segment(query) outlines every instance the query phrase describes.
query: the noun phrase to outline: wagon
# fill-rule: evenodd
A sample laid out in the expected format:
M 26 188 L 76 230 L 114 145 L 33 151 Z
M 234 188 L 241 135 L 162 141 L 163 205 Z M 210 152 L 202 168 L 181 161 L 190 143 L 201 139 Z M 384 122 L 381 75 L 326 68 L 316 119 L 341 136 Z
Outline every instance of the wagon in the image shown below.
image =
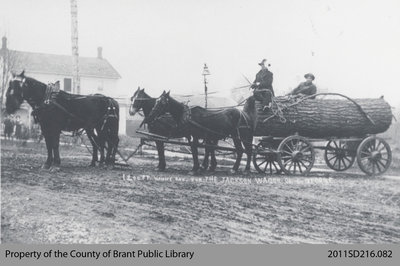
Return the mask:
M 375 135 L 385 131 L 389 128 L 392 118 L 391 106 L 382 98 L 376 99 L 351 99 L 343 95 L 335 94 L 343 97 L 339 99 L 311 99 L 307 98 L 299 100 L 277 97 L 270 108 L 266 110 L 260 102 L 258 108 L 258 124 L 254 134 L 261 137 L 254 150 L 253 165 L 259 173 L 271 174 L 284 173 L 290 175 L 305 175 L 309 173 L 314 165 L 316 157 L 316 150 L 322 150 L 325 163 L 330 168 L 336 171 L 344 171 L 350 168 L 356 160 L 360 169 L 367 175 L 378 175 L 384 173 L 390 167 L 392 156 L 389 144 L 382 138 Z
M 308 97 L 300 98 L 285 96 L 272 98 L 272 104 L 267 108 L 260 102 L 256 100 L 257 120 L 254 136 L 259 138 L 259 142 L 253 145 L 253 164 L 258 173 L 271 174 L 284 173 L 290 175 L 307 175 L 315 164 L 316 150 L 323 150 L 325 163 L 330 168 L 336 171 L 344 171 L 350 168 L 356 160 L 361 170 L 368 175 L 376 175 L 384 173 L 389 168 L 392 158 L 390 146 L 384 139 L 375 135 L 386 131 L 389 127 L 393 117 L 390 106 L 382 97 L 377 99 L 352 99 L 344 95 L 333 93 L 320 93 L 311 97 L 332 95 L 339 96 L 339 99 L 332 99 Z M 136 132 L 145 136 L 146 140 L 163 142 L 175 145 L 190 145 L 178 140 L 172 140 L 166 137 L 138 130 Z M 201 144 L 200 148 L 211 146 L 218 150 L 235 152 L 235 148 Z

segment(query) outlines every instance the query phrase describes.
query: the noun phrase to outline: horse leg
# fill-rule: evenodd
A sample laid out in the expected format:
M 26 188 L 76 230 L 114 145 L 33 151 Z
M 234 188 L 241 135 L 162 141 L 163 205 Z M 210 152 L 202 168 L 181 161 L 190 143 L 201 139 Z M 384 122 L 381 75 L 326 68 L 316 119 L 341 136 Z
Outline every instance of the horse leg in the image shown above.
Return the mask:
M 246 136 L 242 142 L 245 148 L 245 152 L 247 156 L 247 160 L 246 164 L 245 171 L 250 172 L 251 165 L 252 149 L 253 134 L 251 132 L 247 132 L 247 134 L 243 134 Z
M 217 162 L 215 154 L 215 148 L 212 148 L 211 151 L 211 164 L 209 170 L 209 171 L 214 172 L 216 168 L 217 164 Z M 218 144 L 218 140 L 215 140 L 211 142 L 212 145 L 217 146 Z
M 202 170 L 206 170 L 208 168 L 209 164 L 209 158 L 211 151 L 211 149 L 206 145 L 210 145 L 211 143 L 211 141 L 209 140 L 205 140 L 206 147 L 205 148 L 205 153 L 202 165 Z
M 112 164 L 112 159 L 111 161 L 113 150 L 113 141 L 112 136 L 109 135 L 108 132 L 101 132 L 98 137 L 97 140 L 98 146 L 100 153 L 100 160 L 99 164 L 102 165 L 104 164 L 108 166 Z
M 53 137 L 49 134 L 44 134 L 45 141 L 47 150 L 48 153 L 46 162 L 40 167 L 43 169 L 49 169 L 51 167 L 53 160 L 53 151 L 51 138 Z
M 59 171 L 61 162 L 59 151 L 59 144 L 60 136 L 60 132 L 56 134 L 55 134 L 52 139 L 52 145 L 54 160 L 53 158 L 53 163 L 50 169 L 51 172 Z
M 110 137 L 109 135 L 108 139 L 107 144 L 106 160 L 106 165 L 108 166 L 112 166 L 113 164 L 112 159 L 114 151 L 114 142 L 115 142 L 111 135 Z
M 118 135 L 117 133 L 114 137 L 113 147 L 112 151 L 111 164 L 114 165 L 116 160 L 115 157 L 116 159 L 116 154 L 118 149 L 119 139 Z
M 236 159 L 235 163 L 231 171 L 232 173 L 236 173 L 238 171 L 238 167 L 239 168 L 243 153 L 243 148 L 240 140 L 237 135 L 237 134 L 232 135 L 232 136 L 234 143 L 234 144 L 236 151 L 237 156 Z
M 114 129 L 116 128 L 111 126 L 109 128 L 105 137 L 107 138 L 107 154 L 106 157 L 107 157 L 106 161 L 107 165 L 108 165 L 112 168 L 114 167 L 116 159 L 115 160 L 119 142 L 118 131 Z M 106 139 L 104 139 L 104 143 L 106 140 Z
M 103 165 L 104 164 L 106 160 L 105 151 L 107 149 L 106 144 L 109 145 L 105 140 L 99 140 L 100 150 L 99 148 L 100 156 L 99 165 Z
M 106 141 L 105 137 L 103 133 L 101 133 L 98 135 L 97 142 L 99 147 L 96 148 L 99 149 L 100 155 L 100 159 L 99 164 L 102 165 L 104 164 L 107 159 L 105 157 Z M 96 156 L 96 161 L 97 159 L 97 154 Z M 109 145 L 109 143 L 106 144 Z
M 160 141 L 156 141 L 155 140 L 158 154 L 159 163 L 157 167 L 157 170 L 160 171 L 164 171 L 166 166 L 165 156 L 164 147 L 164 143 Z
M 194 137 L 193 136 L 193 140 L 191 142 L 189 141 L 191 148 L 192 155 L 193 159 L 193 167 L 191 171 L 191 174 L 196 174 L 199 169 L 200 165 L 199 166 L 198 153 L 198 147 L 199 141 L 198 143 L 198 138 Z
M 92 156 L 92 160 L 90 164 L 90 166 L 94 167 L 96 164 L 97 159 L 98 161 L 98 149 L 96 144 L 95 137 L 93 129 L 87 129 L 86 132 L 89 139 L 91 143 L 93 149 Z

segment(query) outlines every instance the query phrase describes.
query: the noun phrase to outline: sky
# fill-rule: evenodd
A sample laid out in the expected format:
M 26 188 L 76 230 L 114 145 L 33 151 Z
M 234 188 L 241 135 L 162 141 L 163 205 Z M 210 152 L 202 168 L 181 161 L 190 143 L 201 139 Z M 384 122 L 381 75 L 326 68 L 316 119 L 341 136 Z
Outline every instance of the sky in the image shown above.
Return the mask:
M 232 88 L 248 84 L 244 76 L 253 81 L 259 68 L 258 64 L 264 57 L 271 65 L 270 69 L 274 74 L 274 90 L 277 95 L 285 94 L 301 82 L 305 73 L 312 72 L 316 77 L 315 83 L 320 91 L 342 93 L 354 98 L 364 98 L 385 96 L 389 103 L 396 106 L 400 104 L 400 1 L 394 0 L 250 0 L 78 0 L 79 52 L 81 56 L 96 56 L 98 46 L 103 47 L 103 56 L 115 67 L 122 77 L 120 84 L 121 94 L 131 95 L 138 86 L 143 87 L 153 96 L 158 96 L 164 89 L 176 94 L 202 94 L 204 89 L 202 72 L 204 63 L 208 65 L 210 72 L 208 89 L 219 93 L 213 95 L 228 95 Z M 71 54 L 71 24 L 69 0 L 2 0 L 0 12 L 0 34 L 7 36 L 10 49 L 57 54 Z

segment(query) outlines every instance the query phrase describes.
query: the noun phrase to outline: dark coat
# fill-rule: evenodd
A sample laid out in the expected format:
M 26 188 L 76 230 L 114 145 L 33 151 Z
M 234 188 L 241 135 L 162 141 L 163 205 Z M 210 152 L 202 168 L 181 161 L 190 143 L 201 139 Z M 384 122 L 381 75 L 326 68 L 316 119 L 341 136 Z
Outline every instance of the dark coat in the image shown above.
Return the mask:
M 4 123 L 4 131 L 5 135 L 11 135 L 13 133 L 14 129 L 14 123 L 10 118 L 6 118 L 3 123 Z
M 308 95 L 306 96 L 316 94 L 317 90 L 316 86 L 312 83 L 308 84 L 306 82 L 302 82 L 290 93 L 293 95 L 297 95 L 299 94 Z
M 271 91 L 274 96 L 274 91 L 272 86 L 273 78 L 273 73 L 269 71 L 269 70 L 265 68 L 266 69 L 262 69 L 256 74 L 256 78 L 253 84 L 258 83 L 260 83 L 258 87 L 256 87 L 253 85 L 252 87 L 256 89 L 267 89 L 271 90 Z

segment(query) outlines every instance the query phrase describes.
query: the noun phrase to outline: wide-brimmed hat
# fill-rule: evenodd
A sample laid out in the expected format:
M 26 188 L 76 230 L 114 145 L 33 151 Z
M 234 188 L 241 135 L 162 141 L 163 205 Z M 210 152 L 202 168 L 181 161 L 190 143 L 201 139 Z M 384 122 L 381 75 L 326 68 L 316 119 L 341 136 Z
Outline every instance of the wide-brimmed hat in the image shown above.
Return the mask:
M 315 77 L 312 73 L 308 73 L 303 76 L 306 78 L 310 77 L 313 81 L 315 78 Z
M 257 64 L 261 66 L 266 64 L 264 63 L 268 60 L 264 59 L 259 63 Z

